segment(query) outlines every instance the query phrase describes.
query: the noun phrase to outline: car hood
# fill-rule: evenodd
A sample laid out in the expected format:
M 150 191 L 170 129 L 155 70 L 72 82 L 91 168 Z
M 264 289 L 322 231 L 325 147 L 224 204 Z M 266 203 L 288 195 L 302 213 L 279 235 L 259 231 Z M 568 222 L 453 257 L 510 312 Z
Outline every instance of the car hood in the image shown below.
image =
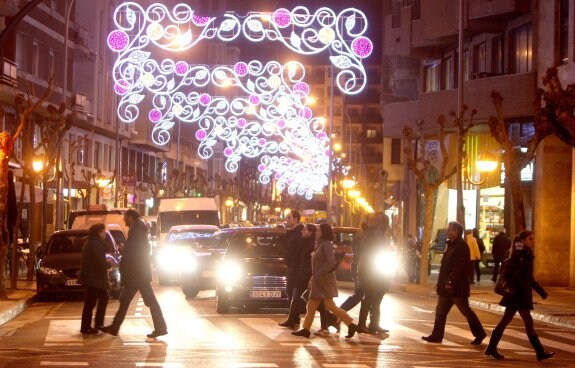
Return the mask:
M 247 258 L 243 259 L 245 268 L 247 273 L 253 276 L 285 276 L 287 272 L 287 267 L 283 258 L 268 258 L 258 257 L 256 258 Z
M 68 254 L 56 254 L 52 255 L 50 254 L 43 256 L 39 264 L 40 266 L 63 270 L 66 269 L 80 269 L 81 263 L 82 253 L 70 253 Z

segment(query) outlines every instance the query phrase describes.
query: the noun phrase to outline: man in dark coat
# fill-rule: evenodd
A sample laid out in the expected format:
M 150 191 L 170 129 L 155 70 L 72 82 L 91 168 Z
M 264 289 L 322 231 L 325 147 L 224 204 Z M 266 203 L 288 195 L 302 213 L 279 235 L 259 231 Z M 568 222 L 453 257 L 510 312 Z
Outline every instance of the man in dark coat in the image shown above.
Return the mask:
M 494 266 L 492 281 L 496 282 L 500 271 L 501 263 L 508 257 L 511 244 L 510 239 L 506 236 L 505 228 L 495 236 L 493 243 L 492 251 Z
M 468 276 L 468 271 L 470 267 L 470 254 L 469 247 L 466 242 L 462 239 L 463 227 L 459 222 L 450 222 L 447 229 L 448 245 L 442 259 L 436 288 L 438 297 L 434 327 L 431 335 L 422 337 L 423 340 L 434 343 L 441 343 L 444 336 L 447 315 L 454 304 L 466 318 L 470 327 L 472 333 L 475 338 L 470 344 L 480 345 L 486 336 L 486 334 L 477 316 L 469 306 L 470 286 L 470 282 Z
M 109 266 L 106 257 L 106 242 L 105 244 L 106 232 L 104 223 L 97 223 L 90 227 L 88 233 L 88 238 L 84 244 L 82 250 L 82 258 L 80 272 L 78 282 L 86 287 L 85 300 L 82 314 L 81 329 L 81 334 L 97 334 L 99 329 L 104 325 L 104 320 L 109 297 L 108 293 L 109 287 L 108 273 L 107 272 Z M 97 308 L 95 318 L 95 327 L 91 328 L 92 312 L 97 303 Z
M 130 304 L 135 294 L 139 291 L 145 304 L 150 310 L 155 330 L 146 336 L 150 338 L 154 338 L 167 334 L 167 326 L 160 306 L 156 298 L 151 285 L 152 275 L 150 256 L 150 246 L 147 235 L 147 227 L 144 222 L 140 219 L 140 215 L 135 209 L 128 209 L 124 215 L 124 220 L 129 229 L 127 240 L 123 248 L 122 257 L 120 264 L 120 270 L 122 282 L 122 290 L 119 299 L 120 305 L 118 310 L 111 325 L 101 328 L 102 331 L 109 333 L 116 336 L 125 317 Z
M 299 311 L 295 311 L 301 303 L 300 297 L 307 287 L 307 283 L 302 285 L 302 266 L 301 262 L 302 248 L 302 234 L 303 224 L 300 224 L 301 214 L 296 210 L 292 210 L 286 218 L 287 222 L 287 249 L 285 257 L 285 262 L 287 266 L 287 278 L 286 293 L 291 301 L 290 306 L 290 313 L 287 320 L 278 324 L 283 327 L 292 328 L 300 324 Z

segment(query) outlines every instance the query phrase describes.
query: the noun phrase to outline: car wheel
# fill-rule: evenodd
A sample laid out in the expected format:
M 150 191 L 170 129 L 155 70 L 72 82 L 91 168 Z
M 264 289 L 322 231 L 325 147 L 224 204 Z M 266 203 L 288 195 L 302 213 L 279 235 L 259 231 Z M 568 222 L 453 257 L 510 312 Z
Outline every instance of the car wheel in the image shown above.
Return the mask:
M 195 287 L 186 287 L 181 289 L 187 298 L 192 298 L 197 296 L 199 292 L 199 288 Z
M 219 296 L 216 296 L 216 309 L 217 313 L 221 314 L 225 314 L 229 313 L 230 308 L 230 304 L 229 300 L 226 299 Z

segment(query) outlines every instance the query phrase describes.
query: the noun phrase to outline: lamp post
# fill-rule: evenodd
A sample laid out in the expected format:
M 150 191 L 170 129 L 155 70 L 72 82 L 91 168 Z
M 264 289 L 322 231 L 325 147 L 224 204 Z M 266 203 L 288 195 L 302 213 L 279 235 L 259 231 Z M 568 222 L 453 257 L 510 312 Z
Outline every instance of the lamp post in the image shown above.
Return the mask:
M 231 224 L 230 218 L 233 216 L 231 216 L 233 205 L 234 207 L 234 202 L 232 198 L 228 198 L 225 202 L 226 210 L 227 208 L 226 219 L 229 225 L 230 222 Z
M 464 0 L 459 0 L 459 9 L 458 44 L 459 51 L 458 56 L 458 89 L 457 112 L 457 130 L 458 148 L 459 146 L 459 140 L 464 139 L 463 134 L 464 134 L 462 117 L 464 100 L 464 28 Z M 465 227 L 464 221 L 465 219 L 465 211 L 463 203 L 463 191 L 462 170 L 463 154 L 459 148 L 457 151 L 457 167 L 456 178 L 457 200 L 456 206 L 457 220 Z

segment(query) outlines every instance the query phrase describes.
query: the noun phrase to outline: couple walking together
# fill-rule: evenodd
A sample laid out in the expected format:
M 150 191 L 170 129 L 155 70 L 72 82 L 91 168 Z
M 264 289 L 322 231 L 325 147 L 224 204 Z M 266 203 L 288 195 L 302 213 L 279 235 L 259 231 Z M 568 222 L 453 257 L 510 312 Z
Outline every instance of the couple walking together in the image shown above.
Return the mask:
M 147 235 L 147 228 L 140 218 L 140 214 L 135 209 L 128 209 L 124 215 L 124 220 L 129 229 L 127 240 L 123 248 L 120 269 L 122 288 L 119 299 L 120 305 L 111 325 L 104 327 L 104 322 L 108 298 L 109 285 L 107 272 L 108 268 L 105 251 L 106 226 L 101 223 L 90 226 L 87 242 L 83 245 L 82 256 L 82 264 L 78 281 L 86 287 L 85 301 L 82 314 L 81 333 L 90 335 L 97 334 L 99 330 L 116 336 L 124 320 L 130 304 L 135 295 L 139 291 L 145 303 L 150 309 L 154 326 L 154 330 L 146 336 L 152 339 L 167 334 L 167 328 L 162 311 L 151 286 L 152 274 L 150 259 L 150 247 Z M 96 306 L 95 325 L 91 326 L 93 311 Z

